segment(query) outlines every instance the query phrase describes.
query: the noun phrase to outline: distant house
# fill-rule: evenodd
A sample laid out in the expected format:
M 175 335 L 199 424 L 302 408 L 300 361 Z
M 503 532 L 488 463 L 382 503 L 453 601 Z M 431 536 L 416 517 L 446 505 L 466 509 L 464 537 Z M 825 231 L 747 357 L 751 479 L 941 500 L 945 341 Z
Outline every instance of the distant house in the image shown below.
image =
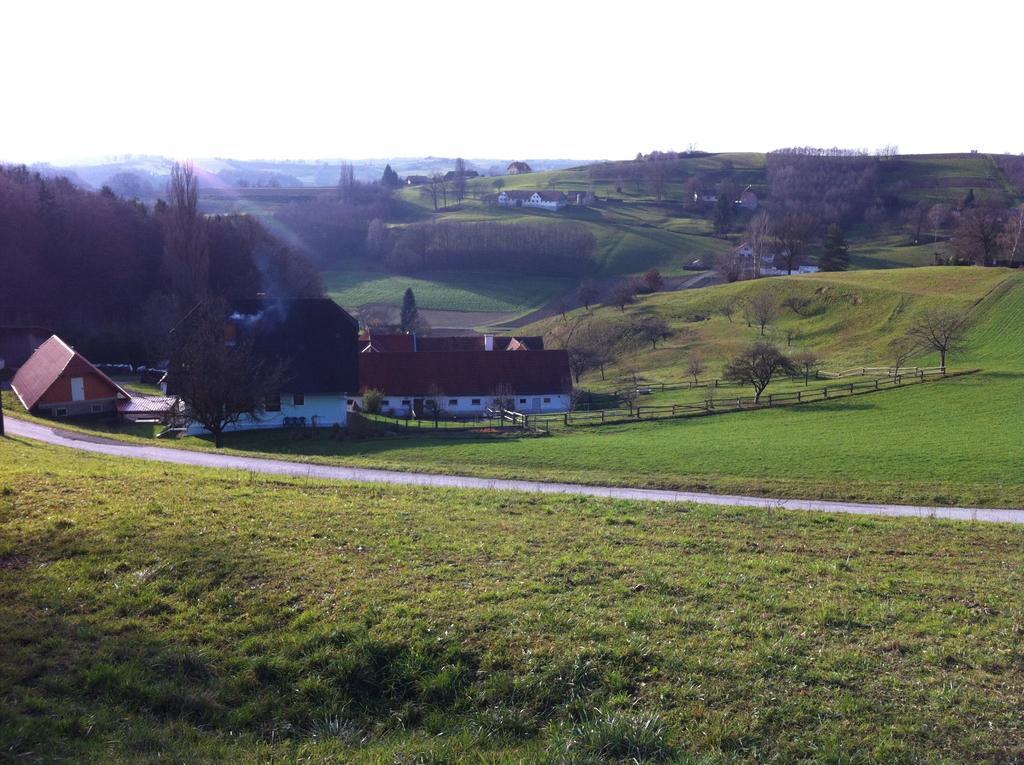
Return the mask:
M 735 201 L 738 206 L 746 210 L 753 211 L 757 211 L 759 204 L 758 196 L 752 190 L 749 185 L 739 196 L 739 198 Z
M 694 191 L 693 198 L 695 203 L 700 203 L 713 204 L 718 202 L 718 192 L 705 190 L 706 191 Z
M 512 336 L 480 334 L 457 336 L 420 336 L 415 333 L 401 334 L 376 332 L 372 330 L 360 335 L 360 353 L 369 353 L 499 351 L 544 350 L 543 336 Z
M 479 177 L 479 173 L 474 170 L 465 170 L 463 173 L 463 178 L 468 179 Z M 457 176 L 456 171 L 452 170 L 445 173 L 444 180 L 450 182 L 456 180 Z
M 286 383 L 278 394 L 266 402 L 265 413 L 258 419 L 245 419 L 234 425 L 232 429 L 272 428 L 295 424 L 330 426 L 347 424 L 347 401 L 358 389 L 358 323 L 330 298 L 315 298 L 276 300 L 257 299 L 231 301 L 225 321 L 225 344 L 237 343 L 243 337 L 251 337 L 253 353 L 258 359 L 272 366 L 283 361 L 286 365 Z M 173 358 L 166 381 L 166 392 L 175 394 Z M 196 422 L 187 426 L 190 434 L 201 434 L 205 430 Z
M 741 278 L 754 278 L 754 266 L 753 249 L 748 242 L 743 242 L 735 251 L 741 263 Z M 787 268 L 776 266 L 776 255 L 772 253 L 767 253 L 762 256 L 758 276 L 779 276 L 788 275 Z M 793 274 L 817 273 L 820 267 L 813 265 L 805 264 L 793 269 Z
M 5 369 L 12 372 L 22 366 L 31 356 L 53 333 L 40 327 L 29 326 L 25 327 L 0 327 L 0 360 L 3 360 Z
M 512 161 L 507 167 L 506 171 L 508 175 L 524 174 L 533 172 L 531 168 L 525 161 Z
M 110 415 L 116 413 L 119 403 L 129 401 L 132 396 L 56 335 L 52 335 L 36 349 L 29 359 L 21 365 L 12 382 L 12 388 L 25 408 L 31 413 L 60 418 L 66 417 Z
M 520 352 L 479 351 L 431 351 L 408 353 L 364 353 L 359 356 L 360 392 L 351 402 L 353 406 L 363 406 L 363 393 L 372 389 L 384 392 L 383 411 L 399 416 L 432 416 L 435 412 L 457 416 L 478 415 L 498 406 L 511 407 L 517 411 L 529 413 L 567 411 L 571 405 L 572 385 L 567 352 L 563 350 Z
M 563 192 L 553 191 L 503 190 L 497 196 L 496 201 L 498 205 L 510 207 L 525 207 L 555 210 L 565 207 L 568 203 L 568 199 Z
M 430 177 L 423 175 L 411 175 L 406 177 L 405 182 L 406 186 L 422 185 L 430 182 Z

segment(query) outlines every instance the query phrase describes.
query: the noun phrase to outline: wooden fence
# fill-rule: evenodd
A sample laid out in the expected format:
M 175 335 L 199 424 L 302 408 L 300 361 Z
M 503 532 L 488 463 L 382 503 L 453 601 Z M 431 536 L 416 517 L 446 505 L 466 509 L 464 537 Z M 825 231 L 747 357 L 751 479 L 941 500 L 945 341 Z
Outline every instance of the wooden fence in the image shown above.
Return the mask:
M 751 396 L 728 397 L 700 402 L 657 405 L 634 405 L 627 408 L 608 409 L 583 412 L 577 411 L 558 414 L 527 414 L 513 413 L 515 423 L 527 428 L 549 432 L 552 427 L 564 427 L 620 423 L 632 421 L 696 416 L 800 404 L 846 397 L 852 395 L 895 388 L 914 383 L 920 383 L 947 376 L 944 368 L 918 369 L 914 374 L 901 374 L 859 382 L 845 383 L 783 394 L 763 393 L 759 400 Z
M 947 377 L 945 368 L 901 368 L 897 374 L 865 381 L 838 384 L 787 393 L 763 393 L 759 400 L 752 396 L 724 397 L 720 399 L 709 398 L 702 402 L 649 405 L 633 405 L 626 407 L 560 413 L 532 414 L 512 411 L 492 412 L 486 416 L 463 418 L 457 420 L 401 418 L 382 415 L 369 415 L 374 421 L 396 425 L 412 431 L 442 434 L 488 430 L 514 432 L 550 433 L 552 428 L 599 425 L 708 415 L 794 405 L 843 398 L 854 395 L 896 388 Z M 866 376 L 858 369 L 858 376 Z

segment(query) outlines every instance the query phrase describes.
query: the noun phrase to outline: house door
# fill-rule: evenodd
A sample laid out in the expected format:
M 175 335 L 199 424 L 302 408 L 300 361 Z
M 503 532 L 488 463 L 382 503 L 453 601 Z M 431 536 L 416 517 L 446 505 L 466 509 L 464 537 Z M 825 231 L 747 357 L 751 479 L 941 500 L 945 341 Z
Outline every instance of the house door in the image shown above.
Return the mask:
M 413 414 L 416 418 L 420 418 L 423 416 L 424 404 L 424 399 L 420 398 L 413 399 Z
M 536 412 L 541 410 L 541 398 L 535 396 L 532 400 L 532 411 Z
M 71 384 L 72 400 L 77 402 L 85 400 L 84 382 L 84 378 L 80 377 L 71 378 Z

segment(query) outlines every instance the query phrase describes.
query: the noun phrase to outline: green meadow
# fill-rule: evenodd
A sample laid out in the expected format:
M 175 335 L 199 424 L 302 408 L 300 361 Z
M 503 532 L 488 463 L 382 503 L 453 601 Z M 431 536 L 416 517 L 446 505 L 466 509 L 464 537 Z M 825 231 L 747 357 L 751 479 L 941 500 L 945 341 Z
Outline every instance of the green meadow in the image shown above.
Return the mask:
M 606 501 L 599 499 L 341 484 L 119 461 L 6 438 L 0 446 L 0 749 L 11 762 L 605 763 L 618 762 L 730 763 L 791 762 L 911 763 L 1014 762 L 1024 755 L 1021 572 L 1024 530 L 997 525 Z

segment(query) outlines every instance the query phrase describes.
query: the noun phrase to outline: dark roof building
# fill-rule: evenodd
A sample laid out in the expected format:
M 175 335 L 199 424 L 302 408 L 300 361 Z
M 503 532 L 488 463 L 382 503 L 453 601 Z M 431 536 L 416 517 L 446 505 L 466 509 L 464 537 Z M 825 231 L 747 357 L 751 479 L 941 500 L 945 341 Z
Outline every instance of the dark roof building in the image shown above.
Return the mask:
M 507 167 L 507 174 L 523 174 L 532 172 L 531 167 L 524 161 L 512 161 Z
M 371 330 L 360 336 L 361 352 L 394 353 L 433 352 L 499 351 L 514 350 L 544 350 L 543 336 L 470 335 L 460 336 L 420 336 L 415 333 L 401 334 L 375 332 Z
M 226 339 L 234 332 L 238 336 L 252 334 L 253 352 L 257 357 L 273 362 L 284 361 L 287 365 L 288 382 L 285 390 L 310 394 L 350 392 L 358 388 L 358 323 L 346 311 L 329 298 L 309 298 L 274 300 L 259 298 L 247 300 L 237 300 L 230 303 Z
M 359 357 L 360 393 L 373 389 L 400 396 L 427 396 L 439 391 L 448 396 L 490 395 L 506 389 L 520 395 L 563 394 L 571 392 L 572 386 L 567 354 L 563 349 L 525 353 L 498 353 L 483 351 L 397 353 L 363 353 Z
M 31 412 L 56 416 L 97 415 L 116 411 L 118 401 L 130 399 L 130 395 L 91 363 L 54 334 L 41 345 L 19 369 L 12 382 L 12 388 L 26 409 Z

